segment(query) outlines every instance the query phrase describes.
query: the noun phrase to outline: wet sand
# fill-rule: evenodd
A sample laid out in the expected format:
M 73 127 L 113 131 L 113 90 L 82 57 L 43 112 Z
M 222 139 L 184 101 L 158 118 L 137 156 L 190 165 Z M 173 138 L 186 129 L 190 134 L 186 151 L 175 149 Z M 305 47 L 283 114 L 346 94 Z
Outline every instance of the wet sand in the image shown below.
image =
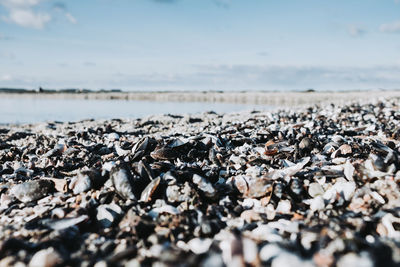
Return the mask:
M 72 99 L 98 99 L 103 100 L 107 99 L 128 100 L 139 100 L 165 102 L 218 102 L 229 103 L 252 104 L 268 105 L 281 107 L 290 106 L 298 106 L 328 103 L 342 104 L 354 100 L 360 101 L 384 97 L 385 98 L 400 97 L 400 90 L 385 91 L 381 90 L 374 91 L 328 92 L 212 92 L 190 92 L 186 91 L 182 92 L 109 92 L 73 93 L 1 93 L 0 96 L 16 98 L 26 97 L 31 98 L 49 98 Z

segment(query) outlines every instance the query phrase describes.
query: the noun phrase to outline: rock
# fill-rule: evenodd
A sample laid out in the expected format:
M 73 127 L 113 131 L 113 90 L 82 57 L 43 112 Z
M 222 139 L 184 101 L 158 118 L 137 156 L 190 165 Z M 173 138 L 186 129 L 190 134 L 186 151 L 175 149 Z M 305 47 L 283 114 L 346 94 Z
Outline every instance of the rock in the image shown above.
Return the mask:
M 200 266 L 203 267 L 207 267 L 211 266 L 216 267 L 224 267 L 225 265 L 221 255 L 216 253 L 211 253 L 201 262 Z
M 352 154 L 352 150 L 351 146 L 347 144 L 344 144 L 339 147 L 340 153 L 341 155 L 345 156 L 350 155 Z
M 183 186 L 172 185 L 167 187 L 166 191 L 166 195 L 168 199 L 168 201 L 172 203 L 188 201 L 190 200 L 191 188 L 188 182 L 185 182 Z
M 346 163 L 344 165 L 344 174 L 347 180 L 350 181 L 354 181 L 353 177 L 355 170 L 354 166 L 348 161 L 346 161 Z
M 96 218 L 100 225 L 104 228 L 108 228 L 112 226 L 116 221 L 122 217 L 124 213 L 123 212 L 121 208 L 116 204 L 111 203 L 113 204 L 106 204 L 100 205 L 97 209 L 97 213 Z
M 71 218 L 67 218 L 51 220 L 46 220 L 42 222 L 43 225 L 51 229 L 56 230 L 61 230 L 66 229 L 70 227 L 75 226 L 87 221 L 90 218 L 86 215 L 80 215 L 82 216 Z
M 352 266 L 363 267 L 372 267 L 374 266 L 374 262 L 370 259 L 366 253 L 365 252 L 358 255 L 354 253 L 348 253 L 340 258 L 338 262 L 337 263 L 337 267 L 348 267 Z
M 216 191 L 211 183 L 204 178 L 196 174 L 194 174 L 192 180 L 193 178 L 193 183 L 197 184 L 199 189 L 204 193 L 206 197 L 212 198 L 216 196 Z
M 107 134 L 106 137 L 109 141 L 115 141 L 120 139 L 120 137 L 118 133 L 114 132 Z
M 157 218 L 159 214 L 165 213 L 169 214 L 176 215 L 180 214 L 179 210 L 173 206 L 169 205 L 164 205 L 164 206 L 152 209 L 148 214 L 150 214 L 148 215 L 154 218 Z
M 261 218 L 260 214 L 253 210 L 246 210 L 241 213 L 240 217 L 246 221 L 246 222 L 250 223 L 254 221 L 260 221 L 261 219 Z
M 313 199 L 311 201 L 310 208 L 312 211 L 316 211 L 323 210 L 325 207 L 325 205 L 323 197 L 320 195 L 317 196 Z
M 291 266 L 314 267 L 314 265 L 311 261 L 302 259 L 298 256 L 294 254 L 289 253 L 285 252 L 287 253 L 281 253 L 276 256 L 272 261 L 271 267 Z
M 43 179 L 49 180 L 53 182 L 55 186 L 54 186 L 57 191 L 60 192 L 64 193 L 68 191 L 68 184 L 66 180 L 61 178 L 45 178 Z
M 136 198 L 133 192 L 132 182 L 133 178 L 129 170 L 119 167 L 115 167 L 111 170 L 110 175 L 110 177 L 113 184 L 116 192 L 122 197 L 125 199 L 130 200 L 136 200 Z
M 49 267 L 60 266 L 63 262 L 63 260 L 59 253 L 56 251 L 51 247 L 50 248 L 44 249 L 39 251 L 35 253 L 29 263 L 29 267 Z
M 319 195 L 323 195 L 324 193 L 324 191 L 322 187 L 319 183 L 311 183 L 309 186 L 308 192 L 310 196 L 314 198 Z
M 155 159 L 158 160 L 171 160 L 176 158 L 180 155 L 176 152 L 176 150 L 169 148 L 160 148 L 150 153 L 150 156 Z
M 281 200 L 281 202 L 280 200 L 276 209 L 276 212 L 279 213 L 285 214 L 290 213 L 291 208 L 291 204 L 289 200 Z
M 299 144 L 299 149 L 303 152 L 310 152 L 313 148 L 313 143 L 311 139 L 307 137 L 303 138 Z
M 140 201 L 145 202 L 149 202 L 152 198 L 153 195 L 160 183 L 161 179 L 162 178 L 158 177 L 156 178 L 150 182 L 150 183 L 143 191 L 141 195 Z
M 275 257 L 284 252 L 278 245 L 274 244 L 265 244 L 261 249 L 259 255 L 262 262 L 268 262 L 274 258 Z
M 187 243 L 191 251 L 196 254 L 201 254 L 206 253 L 209 249 L 212 243 L 212 239 L 208 239 L 194 238 Z
M 245 237 L 242 241 L 243 245 L 243 256 L 245 263 L 250 264 L 254 266 L 259 265 L 258 253 L 258 249 L 257 245 L 253 240 L 246 238 Z
M 69 188 L 72 189 L 74 194 L 81 194 L 79 193 L 85 192 L 91 189 L 92 188 L 92 184 L 90 179 L 89 176 L 80 174 L 78 174 L 78 176 L 73 178 L 70 183 Z
M 37 180 L 25 182 L 24 183 L 13 186 L 11 190 L 10 189 L 10 194 L 14 195 L 16 198 L 22 202 L 29 202 L 37 200 L 42 198 L 46 196 L 54 191 L 54 184 L 53 182 L 49 180 L 41 179 L 42 180 Z

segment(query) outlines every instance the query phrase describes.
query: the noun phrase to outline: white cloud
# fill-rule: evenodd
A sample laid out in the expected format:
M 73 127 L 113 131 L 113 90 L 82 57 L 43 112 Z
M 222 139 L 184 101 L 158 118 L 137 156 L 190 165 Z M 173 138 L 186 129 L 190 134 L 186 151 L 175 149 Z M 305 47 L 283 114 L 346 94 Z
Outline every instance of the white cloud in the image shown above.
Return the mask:
M 61 75 L 50 70 L 39 75 L 27 76 L 22 73 L 9 75 L 0 72 L 0 86 L 35 88 L 42 84 L 49 87 L 61 88 L 76 85 L 93 89 L 105 87 L 139 90 L 301 90 L 312 88 L 319 90 L 377 89 L 381 88 L 392 89 L 399 89 L 400 79 L 400 65 L 395 65 L 360 67 L 349 67 L 305 66 L 249 65 L 201 65 L 189 67 L 185 72 L 176 72 L 172 71 L 162 72 L 130 72 L 126 70 L 122 73 L 108 73 L 103 75 L 91 74 L 82 74 L 80 68 L 76 69 L 74 65 L 67 65 L 63 70 Z
M 216 4 L 221 7 L 227 8 L 230 7 L 231 3 L 231 0 L 214 0 L 215 4 Z
M 11 9 L 10 12 L 9 16 L 4 18 L 5 21 L 11 22 L 23 27 L 38 29 L 42 29 L 45 25 L 45 24 L 51 20 L 51 16 L 45 13 L 36 13 L 29 9 Z
M 7 82 L 13 80 L 13 77 L 11 75 L 7 74 L 4 74 L 0 75 L 0 82 Z
M 15 54 L 11 52 L 4 51 L 0 51 L 0 59 L 2 59 L 15 60 L 16 58 Z
M 38 5 L 41 0 L 0 0 L 0 4 L 8 8 L 12 9 L 23 8 L 21 9 L 28 8 Z
M 400 21 L 395 21 L 395 22 L 384 24 L 383 23 L 380 27 L 380 31 L 382 32 L 393 33 L 400 33 Z
M 362 27 L 355 25 L 350 25 L 348 28 L 348 33 L 353 37 L 359 37 L 365 34 L 366 33 L 365 29 L 362 28 Z
M 71 14 L 68 12 L 67 13 L 66 11 L 65 16 L 70 23 L 75 24 L 77 23 L 77 19 Z
M 42 29 L 51 19 L 51 17 L 49 14 L 36 12 L 33 8 L 39 4 L 41 0 L 0 0 L 0 5 L 3 5 L 9 12 L 8 16 L 3 16 L 2 19 L 7 22 L 16 24 L 23 27 L 38 29 Z
M 68 13 L 68 9 L 65 3 L 61 2 L 57 2 L 53 4 L 53 9 L 57 12 L 64 14 L 64 15 L 68 22 L 70 22 L 72 24 L 77 24 L 78 21 L 77 20 L 69 11 Z
M 399 88 L 400 80 L 400 66 L 392 66 L 350 67 L 306 66 L 248 65 L 198 65 L 193 67 L 193 71 L 184 73 L 148 73 L 139 74 L 119 73 L 112 77 L 106 77 L 98 84 L 105 86 L 149 90 L 178 90 L 182 89 L 197 90 L 303 90 L 309 88 L 313 88 L 317 90 L 337 90 L 360 89 L 372 89 L 383 88 L 392 89 Z

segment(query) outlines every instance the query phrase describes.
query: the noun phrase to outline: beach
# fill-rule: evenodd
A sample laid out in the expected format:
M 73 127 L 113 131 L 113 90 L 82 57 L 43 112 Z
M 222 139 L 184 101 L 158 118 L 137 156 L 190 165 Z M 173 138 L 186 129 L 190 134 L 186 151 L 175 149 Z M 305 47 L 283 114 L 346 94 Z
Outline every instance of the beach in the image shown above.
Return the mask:
M 8 97 L 58 97 L 88 99 L 120 99 L 162 101 L 205 101 L 275 105 L 276 109 L 269 111 L 244 111 L 229 113 L 166 114 L 127 119 L 89 120 L 70 122 L 48 122 L 0 126 L 0 184 L 1 188 L 0 209 L 0 264 L 26 266 L 175 266 L 183 263 L 188 266 L 398 266 L 400 262 L 400 210 L 400 194 L 398 188 L 400 177 L 400 91 L 375 91 L 371 92 L 305 92 L 271 93 L 253 92 L 161 93 L 8 94 Z
M 212 102 L 223 103 L 236 103 L 249 104 L 270 105 L 280 107 L 288 107 L 326 103 L 344 103 L 354 100 L 368 100 L 370 99 L 400 97 L 400 90 L 360 90 L 358 91 L 304 91 L 300 92 L 292 91 L 282 91 L 278 92 L 270 91 L 205 91 L 156 91 L 148 92 L 144 91 L 128 92 L 114 92 L 110 91 L 106 92 L 80 92 L 67 93 L 59 92 L 41 93 L 37 92 L 11 93 L 10 92 L 0 93 L 0 96 L 11 98 L 55 99 L 76 99 L 99 100 L 131 100 L 142 101 L 165 102 L 203 102 L 208 103 Z

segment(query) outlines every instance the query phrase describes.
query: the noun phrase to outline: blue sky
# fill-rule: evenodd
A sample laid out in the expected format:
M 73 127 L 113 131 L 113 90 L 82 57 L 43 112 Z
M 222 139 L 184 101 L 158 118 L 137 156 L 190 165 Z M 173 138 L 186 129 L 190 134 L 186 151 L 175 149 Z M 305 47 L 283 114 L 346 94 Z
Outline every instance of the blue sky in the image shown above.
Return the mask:
M 382 88 L 400 88 L 400 0 L 340 0 L 332 1 L 310 0 L 93 0 L 74 0 L 63 1 L 45 0 L 0 0 L 0 87 L 55 88 L 75 88 L 141 90 L 303 90 L 309 88 L 320 90 L 373 89 Z

